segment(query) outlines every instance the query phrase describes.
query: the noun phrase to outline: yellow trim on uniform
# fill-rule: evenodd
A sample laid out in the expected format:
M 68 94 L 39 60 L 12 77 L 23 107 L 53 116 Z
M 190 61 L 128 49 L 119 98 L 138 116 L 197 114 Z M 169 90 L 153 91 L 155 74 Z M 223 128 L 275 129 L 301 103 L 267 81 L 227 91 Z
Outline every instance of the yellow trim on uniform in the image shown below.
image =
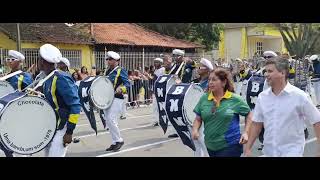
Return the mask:
M 219 107 L 220 103 L 219 101 L 218 103 L 214 96 L 212 92 L 211 91 L 208 97 L 209 102 L 210 101 L 214 100 L 217 104 L 217 107 Z M 223 99 L 230 99 L 232 97 L 232 93 L 231 92 L 227 90 L 222 98 Z
M 126 88 L 127 87 L 123 86 L 123 83 L 120 87 L 122 91 L 123 94 L 126 94 L 127 92 Z
M 115 78 L 114 85 L 114 89 L 116 85 L 121 72 L 121 68 L 120 67 L 117 71 L 117 74 Z
M 77 124 L 79 116 L 81 115 L 79 114 L 70 114 L 69 116 L 69 120 L 68 121 L 74 124 Z
M 294 68 L 290 68 L 289 71 L 290 74 L 294 74 L 295 73 L 295 69 Z
M 24 77 L 23 75 L 20 75 L 18 79 L 18 90 L 21 91 L 22 89 L 22 84 Z
M 240 77 L 243 78 L 245 78 L 248 74 L 248 72 L 246 70 L 243 74 L 241 73 L 240 72 Z
M 58 113 L 56 114 L 60 114 L 58 112 L 59 108 L 57 99 L 56 94 L 56 86 L 57 76 L 54 76 L 53 81 L 52 79 L 51 93 L 52 99 L 54 103 L 56 108 L 55 107 L 55 111 Z M 59 125 L 61 120 L 59 116 L 58 121 L 58 125 Z

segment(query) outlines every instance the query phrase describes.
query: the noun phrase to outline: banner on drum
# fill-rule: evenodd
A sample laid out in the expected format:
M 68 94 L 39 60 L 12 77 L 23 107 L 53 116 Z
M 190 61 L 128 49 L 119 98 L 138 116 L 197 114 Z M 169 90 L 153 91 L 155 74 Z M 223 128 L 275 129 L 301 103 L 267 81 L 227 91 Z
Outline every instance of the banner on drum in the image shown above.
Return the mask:
M 264 85 L 265 81 L 265 77 L 260 75 L 253 75 L 249 80 L 247 86 L 247 92 L 246 99 L 247 103 L 251 109 L 254 109 L 258 96 L 263 90 Z
M 194 151 L 195 151 L 195 147 L 194 143 L 192 139 L 191 133 L 189 129 L 189 124 L 187 121 L 185 113 L 183 107 L 183 102 L 184 96 L 186 93 L 189 87 L 190 87 L 189 84 L 180 84 L 175 86 L 175 88 L 170 88 L 167 94 L 166 99 L 165 106 L 168 118 L 175 129 L 179 135 L 184 145 L 188 146 L 189 147 Z
M 78 93 L 80 98 L 80 103 L 88 119 L 92 129 L 97 133 L 97 128 L 95 116 L 94 117 L 93 105 L 89 98 L 89 92 L 91 85 L 91 80 L 92 80 L 96 77 L 88 77 L 86 78 L 80 82 Z
M 167 82 L 171 76 L 169 75 L 163 75 L 162 77 L 161 75 L 155 83 L 155 96 L 156 98 L 159 115 L 159 124 L 165 133 L 166 133 L 168 125 L 168 120 L 165 109 L 165 98 L 167 90 L 166 88 L 167 84 Z

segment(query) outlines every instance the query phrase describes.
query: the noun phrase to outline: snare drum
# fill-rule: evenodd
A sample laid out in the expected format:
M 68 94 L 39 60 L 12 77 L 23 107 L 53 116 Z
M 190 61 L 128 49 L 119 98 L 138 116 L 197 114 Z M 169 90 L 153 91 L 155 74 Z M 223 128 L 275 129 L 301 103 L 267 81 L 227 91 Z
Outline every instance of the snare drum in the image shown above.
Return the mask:
M 10 93 L 13 93 L 15 91 L 13 87 L 12 87 L 8 81 L 0 81 L 0 97 L 2 97 Z
M 166 98 L 166 110 L 167 116 L 173 126 L 181 138 L 184 144 L 188 146 L 195 151 L 195 148 L 191 136 L 191 128 L 196 117 L 196 115 L 193 111 L 201 97 L 204 93 L 203 89 L 199 86 L 194 84 L 187 84 L 181 83 L 183 84 L 176 84 L 172 85 L 167 93 Z
M 89 98 L 90 101 L 96 108 L 101 109 L 106 109 L 110 107 L 113 101 L 114 97 L 114 90 L 112 82 L 105 76 L 99 76 L 93 77 L 95 76 L 90 76 L 81 81 L 79 87 L 79 94 L 80 98 L 86 102 L 88 101 L 83 99 Z
M 50 143 L 54 136 L 56 131 L 57 125 L 57 119 L 54 110 L 47 101 L 43 98 L 36 96 L 31 96 L 26 93 L 22 92 L 15 92 L 0 98 L 0 140 L 3 145 L 9 150 L 19 154 L 28 155 L 36 153 L 42 150 Z

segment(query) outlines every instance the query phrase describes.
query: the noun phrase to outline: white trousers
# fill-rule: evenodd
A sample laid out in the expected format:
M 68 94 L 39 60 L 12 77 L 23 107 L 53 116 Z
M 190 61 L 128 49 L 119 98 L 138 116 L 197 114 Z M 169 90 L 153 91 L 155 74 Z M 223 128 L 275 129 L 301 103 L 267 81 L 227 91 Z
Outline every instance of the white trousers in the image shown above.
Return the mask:
M 123 109 L 123 99 L 115 98 L 110 108 L 103 110 L 104 111 L 106 123 L 110 133 L 111 134 L 112 144 L 116 145 L 116 142 L 122 142 L 123 140 L 120 135 L 120 131 L 118 125 L 118 119 Z
M 320 81 L 316 82 L 313 82 L 313 86 L 314 90 L 315 98 L 316 105 L 320 104 Z
M 49 145 L 44 149 L 45 157 L 65 157 L 67 151 L 67 147 L 64 147 L 63 144 L 63 137 L 65 134 L 67 129 L 66 125 L 63 129 L 57 131 L 53 139 Z
M 195 145 L 196 151 L 194 152 L 194 156 L 197 157 L 209 157 L 209 154 L 208 154 L 206 146 L 204 142 L 204 127 L 203 122 L 200 128 L 199 127 L 199 132 L 200 136 L 199 136 L 198 140 L 193 140 Z
M 126 105 L 128 101 L 128 95 L 126 94 L 122 95 L 124 96 L 124 98 L 123 102 L 121 115 L 125 117 L 126 116 L 127 108 L 126 109 L 127 106 Z

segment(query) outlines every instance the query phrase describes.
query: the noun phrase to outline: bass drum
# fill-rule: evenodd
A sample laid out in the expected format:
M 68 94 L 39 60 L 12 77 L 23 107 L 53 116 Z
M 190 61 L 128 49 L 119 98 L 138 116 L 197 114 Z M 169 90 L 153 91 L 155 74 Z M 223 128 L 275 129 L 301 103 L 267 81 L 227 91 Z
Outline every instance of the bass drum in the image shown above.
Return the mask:
M 54 110 L 47 101 L 43 98 L 36 96 L 32 96 L 27 94 L 23 92 L 15 92 L 0 98 L 0 140 L 3 145 L 9 150 L 19 154 L 28 155 L 36 153 L 42 150 L 50 143 L 54 136 L 56 131 L 57 125 L 57 120 L 56 115 Z

